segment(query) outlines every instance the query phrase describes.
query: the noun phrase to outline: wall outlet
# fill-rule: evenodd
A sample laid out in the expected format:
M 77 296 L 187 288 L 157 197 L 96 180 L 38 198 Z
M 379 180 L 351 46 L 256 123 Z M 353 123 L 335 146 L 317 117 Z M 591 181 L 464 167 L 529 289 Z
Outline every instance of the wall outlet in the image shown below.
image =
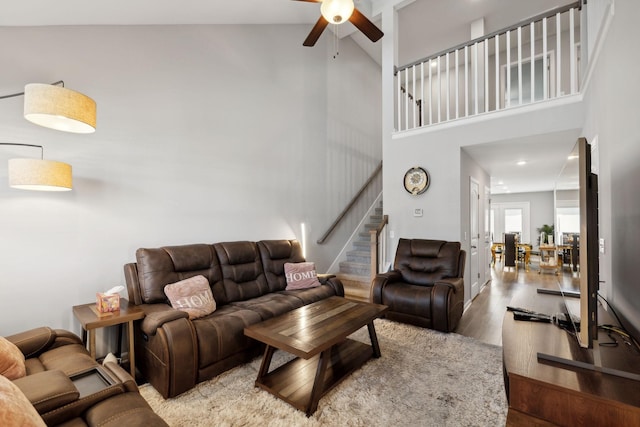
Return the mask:
M 606 253 L 605 252 L 605 240 L 604 238 L 600 238 L 599 241 L 599 252 L 602 254 Z
M 416 217 L 422 217 L 423 215 L 423 209 L 419 208 L 415 208 L 413 212 L 413 216 Z

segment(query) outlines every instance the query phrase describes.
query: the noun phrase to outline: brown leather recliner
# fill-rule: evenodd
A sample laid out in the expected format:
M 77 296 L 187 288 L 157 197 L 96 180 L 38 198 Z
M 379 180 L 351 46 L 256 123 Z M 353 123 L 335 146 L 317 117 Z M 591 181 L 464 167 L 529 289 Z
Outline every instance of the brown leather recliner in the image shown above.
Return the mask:
M 466 252 L 462 250 L 459 242 L 448 242 L 439 240 L 407 239 L 400 238 L 398 245 L 393 270 L 376 276 L 372 285 L 372 302 L 386 305 L 390 308 L 385 317 L 389 319 L 446 332 L 454 331 L 462 315 L 464 303 L 464 269 Z
M 14 344 L 23 354 L 26 375 L 12 381 L 27 399 L 47 426 L 126 426 L 163 426 L 167 425 L 151 408 L 140 394 L 133 378 L 113 361 L 101 365 L 92 358 L 77 335 L 67 331 L 45 327 L 41 327 L 5 337 L 7 341 Z M 0 394 L 0 404 L 7 401 Z M 12 408 L 2 408 L 8 411 Z

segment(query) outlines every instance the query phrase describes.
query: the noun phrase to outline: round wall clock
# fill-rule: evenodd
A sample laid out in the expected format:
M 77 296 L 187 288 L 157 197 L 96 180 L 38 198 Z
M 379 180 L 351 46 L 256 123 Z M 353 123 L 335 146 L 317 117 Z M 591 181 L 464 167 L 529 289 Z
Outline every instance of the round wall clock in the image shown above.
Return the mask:
M 417 195 L 421 194 L 425 192 L 429 186 L 430 182 L 430 178 L 428 172 L 424 168 L 420 167 L 413 167 L 408 170 L 405 174 L 404 179 L 404 186 L 407 192 L 413 195 Z

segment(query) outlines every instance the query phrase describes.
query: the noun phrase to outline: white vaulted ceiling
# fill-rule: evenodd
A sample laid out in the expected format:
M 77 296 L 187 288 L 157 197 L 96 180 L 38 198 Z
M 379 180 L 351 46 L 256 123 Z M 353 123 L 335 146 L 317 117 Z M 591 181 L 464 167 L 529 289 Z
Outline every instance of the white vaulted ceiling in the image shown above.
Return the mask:
M 309 31 L 320 16 L 320 5 L 305 1 L 279 0 L 29 0 L 12 1 L 2 0 L 3 6 L 0 15 L 0 26 L 106 25 L 251 24 L 309 24 Z M 567 0 L 408 0 L 399 3 L 403 6 L 398 13 L 398 66 L 404 65 L 469 40 L 471 23 L 483 17 L 486 34 L 571 2 Z M 467 149 L 468 153 L 492 176 L 492 190 L 499 193 L 507 191 L 498 182 L 505 182 L 511 192 L 552 190 L 551 178 L 557 176 L 575 139 L 575 135 L 563 135 L 539 140 L 527 140 L 517 144 L 486 144 Z M 380 64 L 380 42 L 373 44 L 347 22 L 339 32 L 343 35 L 348 34 Z M 372 3 L 378 6 L 386 1 L 400 2 L 396 0 L 354 0 L 356 6 L 380 27 L 380 16 L 371 16 Z M 534 172 L 524 173 L 533 163 L 545 179 L 532 179 Z M 529 167 L 514 165 L 518 158 L 527 158 Z

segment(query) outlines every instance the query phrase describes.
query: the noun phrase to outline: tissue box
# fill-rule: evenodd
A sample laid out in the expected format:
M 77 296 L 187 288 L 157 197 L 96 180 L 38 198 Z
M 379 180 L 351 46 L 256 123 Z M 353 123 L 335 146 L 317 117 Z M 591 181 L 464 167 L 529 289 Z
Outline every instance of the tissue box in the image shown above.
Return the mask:
M 98 312 L 103 313 L 108 313 L 118 311 L 120 310 L 120 294 L 115 294 L 109 295 L 102 293 L 96 293 L 96 303 Z

